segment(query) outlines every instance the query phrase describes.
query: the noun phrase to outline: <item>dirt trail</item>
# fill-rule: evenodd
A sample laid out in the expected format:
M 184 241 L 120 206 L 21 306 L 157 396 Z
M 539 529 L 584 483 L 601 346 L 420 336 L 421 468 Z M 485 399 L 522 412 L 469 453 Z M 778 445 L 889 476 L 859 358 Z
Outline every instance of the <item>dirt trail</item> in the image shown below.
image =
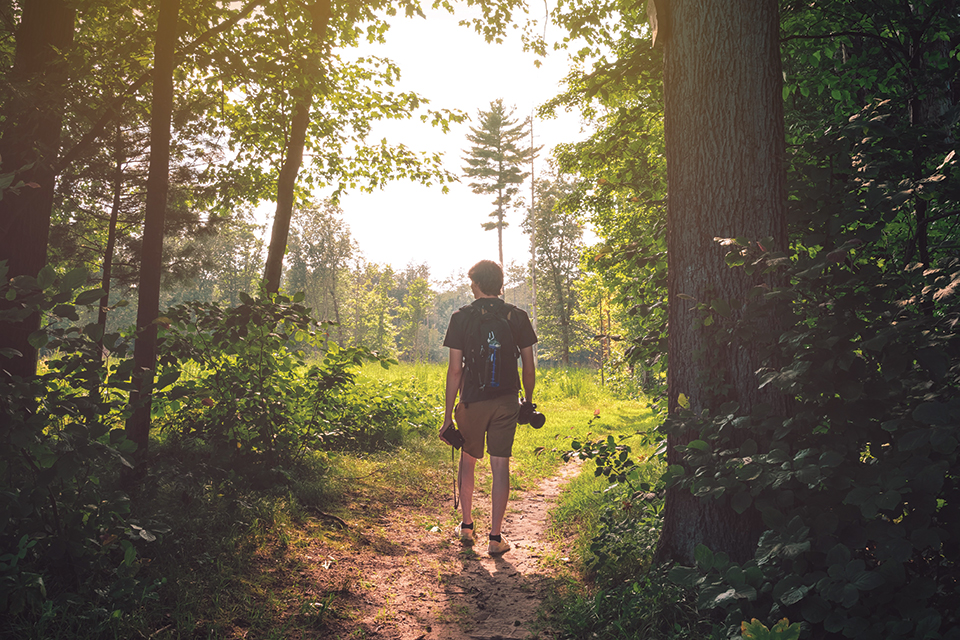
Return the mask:
M 478 492 L 473 503 L 480 541 L 472 548 L 462 546 L 451 531 L 428 531 L 425 523 L 447 514 L 449 503 L 422 510 L 403 508 L 392 511 L 376 530 L 367 531 L 360 537 L 360 544 L 336 549 L 318 543 L 305 550 L 307 565 L 314 568 L 300 576 L 315 583 L 308 589 L 320 598 L 330 598 L 331 613 L 326 616 L 320 637 L 334 639 L 446 640 L 549 639 L 555 636 L 537 620 L 537 610 L 556 571 L 541 561 L 552 552 L 546 539 L 547 512 L 564 483 L 575 474 L 579 466 L 571 462 L 533 491 L 521 492 L 513 489 L 503 529 L 513 548 L 501 557 L 490 557 L 486 552 L 486 533 L 489 527 L 489 497 Z

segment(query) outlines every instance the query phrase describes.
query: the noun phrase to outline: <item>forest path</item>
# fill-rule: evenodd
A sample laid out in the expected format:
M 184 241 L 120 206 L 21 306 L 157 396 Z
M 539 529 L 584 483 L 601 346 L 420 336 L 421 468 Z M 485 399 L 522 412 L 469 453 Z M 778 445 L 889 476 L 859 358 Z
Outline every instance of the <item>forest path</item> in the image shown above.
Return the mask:
M 536 489 L 524 492 L 512 490 L 503 529 L 513 548 L 497 558 L 487 555 L 486 534 L 489 528 L 489 496 L 477 491 L 473 504 L 479 539 L 475 547 L 462 546 L 451 530 L 430 530 L 429 522 L 447 522 L 452 496 L 441 504 L 424 507 L 398 506 L 382 515 L 376 528 L 345 538 L 339 549 L 329 543 L 314 542 L 304 549 L 298 583 L 320 600 L 314 607 L 330 602 L 316 636 L 336 640 L 358 639 L 379 640 L 444 640 L 547 639 L 555 637 L 538 618 L 537 612 L 552 581 L 559 578 L 558 559 L 546 536 L 548 512 L 564 484 L 578 472 L 579 465 L 573 461 L 561 467 L 555 476 L 543 480 Z M 482 484 L 481 465 L 478 465 L 478 489 Z

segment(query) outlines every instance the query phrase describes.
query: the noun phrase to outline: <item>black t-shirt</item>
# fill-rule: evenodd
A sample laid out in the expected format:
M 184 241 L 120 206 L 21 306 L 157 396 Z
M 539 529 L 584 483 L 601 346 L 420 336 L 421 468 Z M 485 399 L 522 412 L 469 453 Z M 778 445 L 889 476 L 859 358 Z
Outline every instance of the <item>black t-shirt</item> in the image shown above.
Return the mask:
M 537 343 L 537 338 L 527 313 L 518 307 L 513 307 L 513 311 L 509 315 L 508 320 L 518 349 L 523 349 Z M 447 348 L 464 351 L 466 346 L 465 331 L 468 315 L 461 310 L 457 310 L 451 317 L 443 344 Z M 503 392 L 499 395 L 516 394 L 521 389 L 519 373 L 516 366 L 507 368 L 507 378 L 502 386 Z M 504 304 L 504 300 L 497 298 L 480 298 L 473 301 L 472 305 L 491 312 Z M 477 401 L 475 395 L 479 391 L 469 388 L 465 385 L 461 395 L 461 401 L 466 402 Z

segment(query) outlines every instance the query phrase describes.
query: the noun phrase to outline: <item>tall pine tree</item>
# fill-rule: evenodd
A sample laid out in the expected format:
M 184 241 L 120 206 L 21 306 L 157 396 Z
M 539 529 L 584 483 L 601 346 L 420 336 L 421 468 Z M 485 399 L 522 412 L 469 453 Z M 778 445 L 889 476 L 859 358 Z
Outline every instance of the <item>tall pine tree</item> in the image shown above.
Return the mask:
M 468 184 L 475 194 L 495 194 L 494 202 L 495 208 L 489 215 L 495 221 L 482 223 L 483 229 L 488 231 L 496 229 L 498 233 L 499 264 L 504 265 L 503 248 L 503 229 L 508 226 L 505 217 L 519 188 L 529 174 L 521 170 L 539 149 L 520 147 L 526 136 L 524 132 L 530 125 L 529 117 L 520 122 L 513 117 L 513 110 L 504 108 L 502 98 L 491 102 L 490 111 L 479 111 L 480 127 L 472 127 L 467 139 L 472 144 L 465 159 L 467 164 L 463 169 L 466 177 L 476 180 Z

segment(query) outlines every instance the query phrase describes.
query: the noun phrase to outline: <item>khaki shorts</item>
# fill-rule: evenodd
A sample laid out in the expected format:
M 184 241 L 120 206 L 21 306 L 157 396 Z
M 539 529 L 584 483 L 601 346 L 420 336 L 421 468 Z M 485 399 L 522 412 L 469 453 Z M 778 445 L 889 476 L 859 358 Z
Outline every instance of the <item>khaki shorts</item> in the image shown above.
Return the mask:
M 494 399 L 468 403 L 467 408 L 461 403 L 455 407 L 455 421 L 465 440 L 463 450 L 474 458 L 480 459 L 484 457 L 484 437 L 490 456 L 509 458 L 512 454 L 512 446 L 516 430 L 520 402 L 515 394 L 508 394 Z

